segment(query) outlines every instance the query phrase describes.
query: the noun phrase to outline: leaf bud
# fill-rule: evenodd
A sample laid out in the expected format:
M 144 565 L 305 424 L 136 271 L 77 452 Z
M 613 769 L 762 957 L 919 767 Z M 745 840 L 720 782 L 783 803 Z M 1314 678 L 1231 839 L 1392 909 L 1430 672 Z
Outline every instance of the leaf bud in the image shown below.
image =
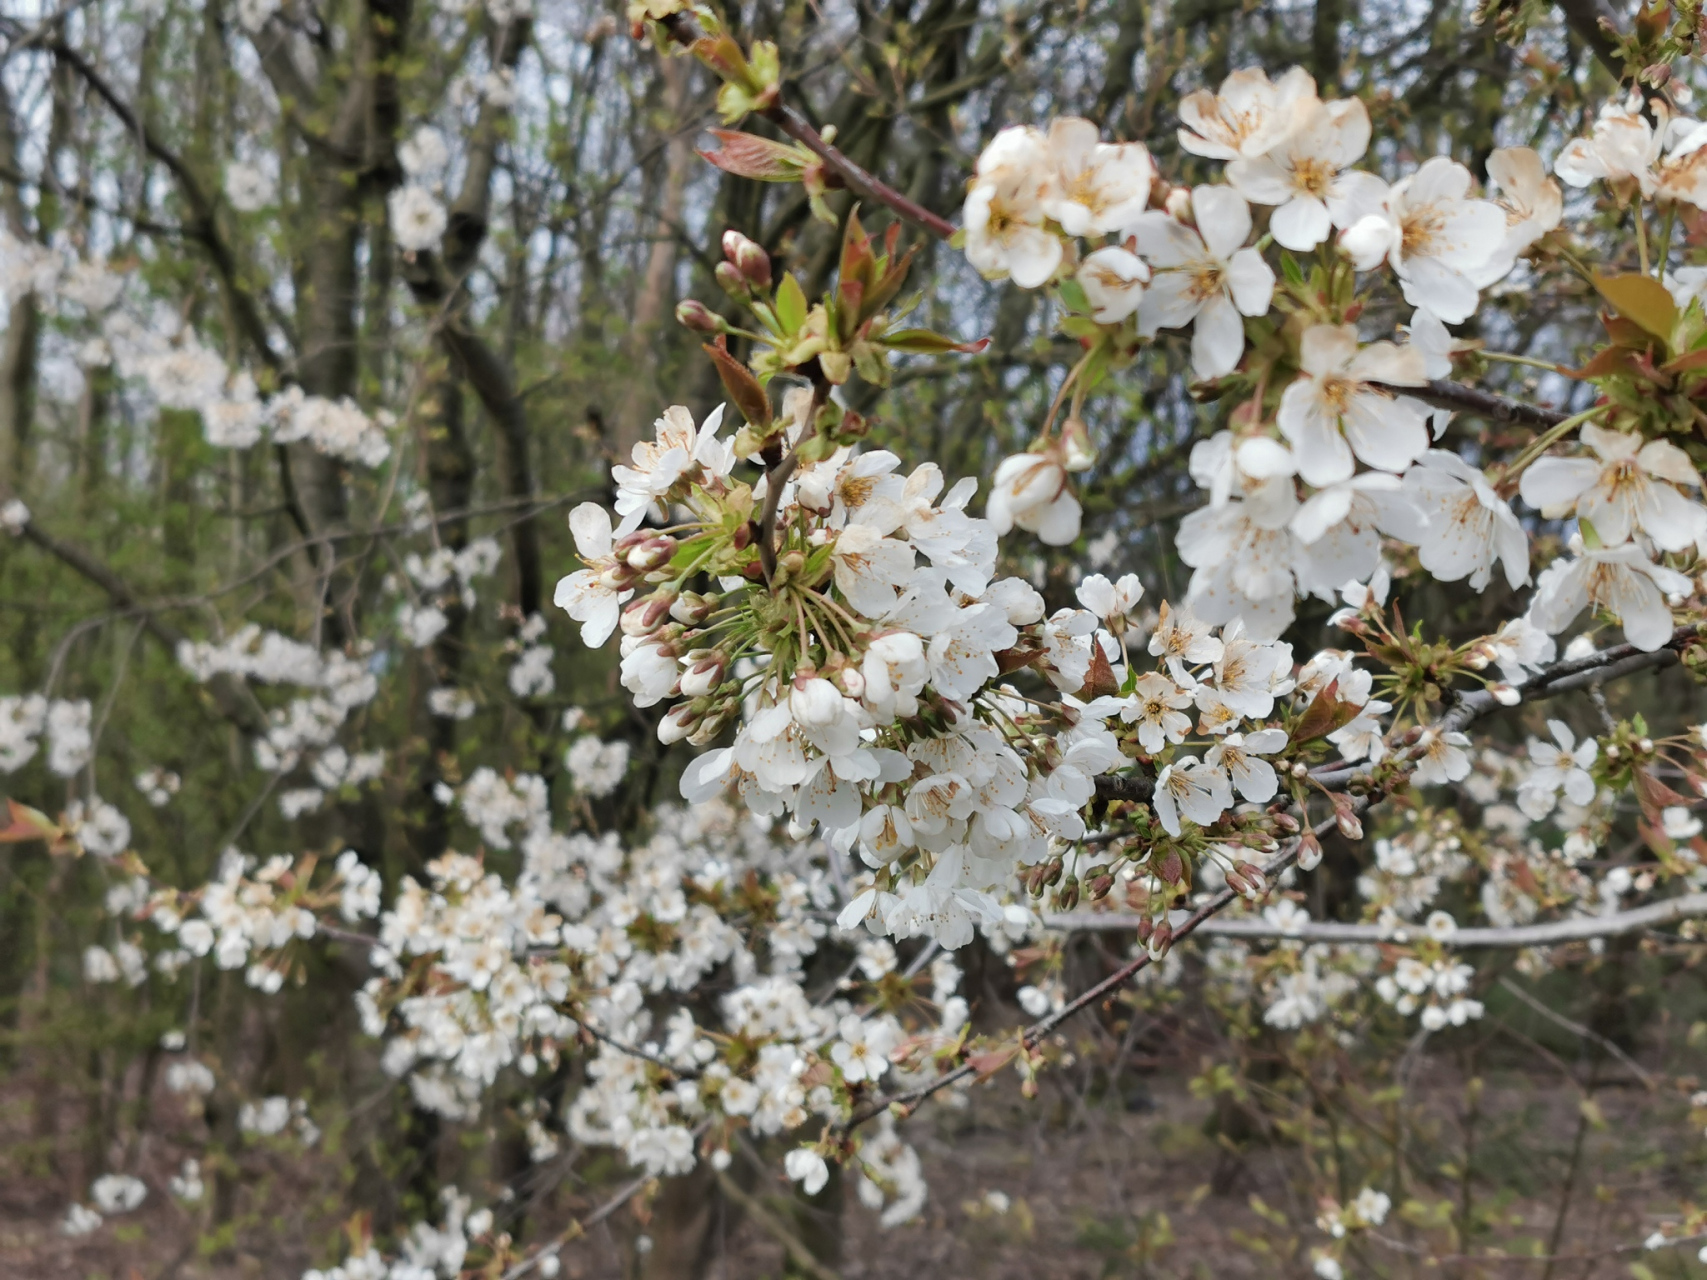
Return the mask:
M 728 323 L 704 304 L 695 299 L 687 299 L 679 303 L 676 310 L 676 317 L 679 323 L 690 330 L 715 334 L 728 332 Z

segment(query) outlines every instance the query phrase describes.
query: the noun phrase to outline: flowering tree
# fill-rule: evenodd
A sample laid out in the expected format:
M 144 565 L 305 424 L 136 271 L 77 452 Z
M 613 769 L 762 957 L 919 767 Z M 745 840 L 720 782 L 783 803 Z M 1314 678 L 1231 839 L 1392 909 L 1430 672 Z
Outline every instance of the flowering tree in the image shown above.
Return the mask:
M 590 1227 L 622 1214 L 635 1268 L 658 1277 L 702 1271 L 713 1201 L 751 1220 L 802 1274 L 834 1274 L 847 1184 L 885 1228 L 917 1219 L 931 1194 L 915 1129 L 1000 1078 L 1032 1097 L 1074 1064 L 1064 1029 L 1101 1019 L 1123 1072 L 1142 1017 L 1197 1018 L 1221 1043 L 1194 1087 L 1229 1132 L 1255 1117 L 1298 1146 L 1304 1212 L 1269 1211 L 1265 1254 L 1323 1278 L 1474 1261 L 1527 1229 L 1478 1207 L 1473 1144 L 1441 1185 L 1403 1138 L 1415 1059 L 1520 1005 L 1590 1045 L 1569 1169 L 1537 1258 L 1574 1262 L 1570 1199 L 1610 1071 L 1706 1105 L 1689 1075 L 1609 1016 L 1608 957 L 1673 978 L 1699 959 L 1707 734 L 1698 710 L 1707 513 L 1702 501 L 1707 126 L 1690 118 L 1696 12 L 1481 7 L 1484 46 L 1537 74 L 1462 138 L 1435 144 L 1437 85 L 1404 109 L 1403 41 L 1351 73 L 1350 15 L 1317 6 L 1310 66 L 1188 64 L 1142 14 L 1117 21 L 1095 114 L 1015 119 L 1068 84 L 1004 98 L 981 131 L 948 113 L 1005 72 L 965 35 L 919 44 L 914 132 L 868 124 L 857 67 L 835 126 L 804 106 L 811 44 L 707 7 L 649 0 L 612 22 L 378 4 L 143 11 L 141 45 L 76 12 L 6 20 L 7 300 L 8 574 L 27 609 L 0 712 L 0 765 L 15 781 L 4 840 L 40 936 L 19 1038 L 45 1024 L 55 949 L 75 955 L 82 988 L 146 994 L 133 1036 L 203 1123 L 165 1184 L 107 1156 L 61 1222 L 79 1240 L 162 1195 L 229 1225 L 258 1151 L 341 1141 L 365 1087 L 394 1109 L 348 1189 L 345 1238 L 314 1243 L 317 1280 L 558 1274 Z M 622 373 L 571 456 L 539 429 L 571 322 Z M 163 493 L 157 544 L 78 537 L 114 473 L 126 503 Z M 655 75 L 668 123 L 637 187 L 619 175 L 647 149 L 608 95 L 624 75 Z M 245 1079 L 243 1037 L 256 1025 L 341 1051 L 311 1098 L 303 1071 L 266 1060 Z M 1707 1215 L 1675 1187 L 1620 1244 L 1677 1259 Z M 604 1151 L 622 1172 L 565 1221 L 534 1212 L 546 1191 Z M 504 1117 L 511 1148 L 439 1179 L 444 1133 Z M 1582 1026 L 1522 985 L 1550 973 L 1605 993 Z M 978 1006 L 965 956 L 997 958 L 1024 1022 Z M 75 407 L 75 449 L 35 457 L 39 400 Z M 638 291 L 614 340 L 595 342 L 600 290 Z M 1086 51 L 1045 6 L 1019 42 Z M 621 276 L 601 260 L 612 237 L 654 240 Z M 701 227 L 717 247 L 698 272 L 674 260 Z M 1124 1255 L 1143 1266 L 1167 1242 L 1152 1222 Z M 969 297 L 995 299 L 993 336 L 964 321 Z M 874 158 L 893 143 L 913 150 L 912 180 Z M 699 89 L 719 120 L 693 159 Z M 679 362 L 687 405 L 651 396 Z M 229 544 L 195 528 L 222 502 Z M 1579 137 L 1561 105 L 1594 94 Z

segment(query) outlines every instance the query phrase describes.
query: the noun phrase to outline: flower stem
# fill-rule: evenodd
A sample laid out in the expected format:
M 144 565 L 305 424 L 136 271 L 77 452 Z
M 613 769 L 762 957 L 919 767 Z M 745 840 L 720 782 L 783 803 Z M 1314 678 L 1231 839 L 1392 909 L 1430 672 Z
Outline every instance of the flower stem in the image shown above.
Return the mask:
M 1611 407 L 1607 404 L 1598 404 L 1557 424 L 1532 442 L 1506 472 L 1505 479 L 1508 483 L 1517 477 L 1552 445 L 1562 439 L 1573 430 Z

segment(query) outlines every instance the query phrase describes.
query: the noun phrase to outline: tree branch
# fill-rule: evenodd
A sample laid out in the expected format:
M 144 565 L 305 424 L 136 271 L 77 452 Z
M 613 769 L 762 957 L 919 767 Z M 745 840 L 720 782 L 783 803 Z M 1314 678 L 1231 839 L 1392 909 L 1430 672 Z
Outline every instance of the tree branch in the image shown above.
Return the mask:
M 1559 945 L 1644 931 L 1679 921 L 1707 917 L 1707 892 L 1695 892 L 1613 914 L 1510 927 L 1460 927 L 1441 943 L 1455 949 L 1514 949 Z M 1260 941 L 1292 941 L 1341 945 L 1403 943 L 1428 936 L 1421 925 L 1313 921 L 1300 927 L 1284 928 L 1263 918 L 1207 920 L 1196 931 L 1208 936 Z M 1134 913 L 1078 911 L 1044 917 L 1047 929 L 1074 932 L 1115 932 L 1135 930 L 1144 917 Z M 1182 922 L 1188 918 L 1184 911 L 1176 914 Z

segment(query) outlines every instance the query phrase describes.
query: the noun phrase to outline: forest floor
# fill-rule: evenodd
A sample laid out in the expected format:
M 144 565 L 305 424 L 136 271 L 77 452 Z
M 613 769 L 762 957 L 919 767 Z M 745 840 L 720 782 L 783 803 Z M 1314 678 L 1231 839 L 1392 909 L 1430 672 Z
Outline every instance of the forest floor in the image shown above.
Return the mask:
M 1213 1104 L 1193 1096 L 1184 1071 L 1128 1080 L 1120 1098 L 1086 1099 L 1065 1070 L 1049 1080 L 1041 1099 L 1026 1103 L 1010 1076 L 973 1091 L 964 1108 L 927 1111 L 906 1126 L 926 1168 L 931 1198 L 917 1221 L 886 1231 L 847 1186 L 842 1257 L 835 1273 L 846 1280 L 1097 1280 L 1101 1277 L 1309 1277 L 1309 1249 L 1328 1240 L 1313 1224 L 1317 1205 L 1297 1202 L 1297 1151 L 1282 1144 L 1250 1142 L 1237 1153 L 1211 1136 Z M 162 1138 L 136 1143 L 123 1162 L 150 1186 L 147 1202 L 84 1238 L 68 1238 L 59 1230 L 73 1188 L 46 1157 L 54 1144 L 38 1119 L 26 1131 L 22 1101 L 0 1091 L 0 1280 L 299 1280 L 306 1267 L 326 1264 L 343 1215 L 349 1166 L 330 1142 L 305 1153 L 282 1142 L 246 1156 L 232 1187 L 232 1227 L 209 1231 L 210 1204 L 184 1208 L 164 1192 L 184 1153 Z M 1653 1226 L 1642 1209 L 1662 1203 L 1663 1162 L 1637 1158 L 1629 1138 L 1654 1118 L 1640 1090 L 1614 1088 L 1598 1095 L 1605 1125 L 1590 1132 L 1573 1203 L 1563 1215 L 1554 1196 L 1520 1194 L 1526 1177 L 1560 1166 L 1579 1128 L 1576 1092 L 1551 1081 L 1514 1074 L 1488 1088 L 1485 1105 L 1512 1123 L 1490 1125 L 1477 1161 L 1492 1188 L 1502 1236 L 1546 1238 L 1562 1220 L 1560 1252 L 1574 1260 L 1552 1269 L 1552 1280 L 1629 1277 L 1644 1256 L 1633 1248 Z M 1533 1258 L 1480 1256 L 1440 1266 L 1396 1217 L 1383 1239 L 1347 1276 L 1535 1277 L 1542 1272 Z M 784 1275 L 784 1245 L 749 1219 L 714 1219 L 705 1280 L 756 1280 Z M 626 1209 L 562 1251 L 562 1275 L 570 1280 L 619 1280 L 640 1225 Z M 537 1222 L 554 1227 L 602 1202 L 599 1187 L 561 1193 L 539 1206 Z M 1431 1063 L 1446 1135 L 1460 1091 L 1447 1063 Z M 1647 1275 L 1702 1275 L 1690 1251 L 1667 1250 L 1667 1266 Z

